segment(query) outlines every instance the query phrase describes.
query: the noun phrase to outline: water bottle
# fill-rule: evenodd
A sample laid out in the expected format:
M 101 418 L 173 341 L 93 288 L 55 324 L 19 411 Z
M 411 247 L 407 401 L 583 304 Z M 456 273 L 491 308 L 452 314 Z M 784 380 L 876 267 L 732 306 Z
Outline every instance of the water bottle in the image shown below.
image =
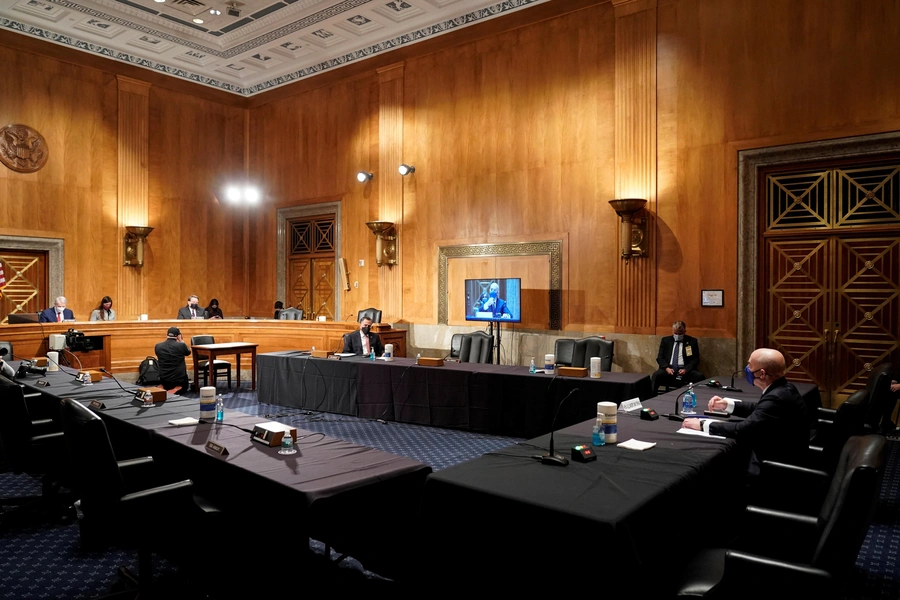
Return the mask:
M 683 395 L 682 398 L 682 414 L 689 415 L 695 414 L 693 404 L 696 400 L 692 400 L 693 391 L 691 386 Z
M 417 353 L 416 360 L 416 364 L 418 365 L 420 361 L 421 355 L 420 353 Z
M 375 356 L 374 348 L 370 350 L 369 359 L 370 361 L 374 361 L 376 357 Z
M 536 370 L 536 366 L 534 358 L 532 357 L 530 362 L 529 373 L 531 374 L 535 374 L 537 369 Z
M 148 390 L 143 393 L 143 402 L 142 407 L 147 408 L 154 407 L 153 396 L 152 398 L 152 393 Z
M 696 412 L 697 402 L 696 394 L 693 388 L 693 382 L 689 386 L 689 394 L 691 398 L 691 408 L 692 412 Z
M 592 445 L 597 446 L 601 446 L 605 445 L 605 429 L 601 419 L 598 418 L 596 421 L 592 431 Z
M 293 439 L 290 431 L 285 431 L 282 438 L 281 447 L 278 454 L 286 455 L 293 454 L 297 452 L 293 445 Z
M 220 423 L 224 421 L 224 405 L 223 398 L 221 394 L 217 395 L 216 410 L 216 422 L 220 422 Z

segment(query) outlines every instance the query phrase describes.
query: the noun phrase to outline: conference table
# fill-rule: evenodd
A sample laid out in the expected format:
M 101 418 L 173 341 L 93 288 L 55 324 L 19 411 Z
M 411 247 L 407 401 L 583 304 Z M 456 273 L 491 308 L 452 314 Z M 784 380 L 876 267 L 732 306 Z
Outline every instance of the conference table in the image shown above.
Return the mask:
M 360 356 L 336 360 L 312 358 L 303 350 L 259 354 L 259 402 L 263 403 L 377 419 L 519 437 L 531 437 L 550 431 L 555 419 L 557 428 L 579 422 L 596 415 L 596 403 L 602 401 L 620 402 L 634 398 L 651 397 L 649 375 L 605 371 L 599 379 L 530 374 L 525 366 L 446 362 L 442 367 L 418 366 L 414 359 L 373 360 Z
M 199 366 L 200 360 L 208 360 L 208 366 L 204 380 L 204 385 L 208 385 L 208 378 L 212 377 L 214 387 L 216 384 L 216 377 L 214 367 L 215 359 L 220 356 L 235 355 L 236 359 L 236 387 L 240 389 L 241 375 L 241 355 L 249 352 L 251 363 L 251 389 L 256 390 L 257 370 L 257 349 L 259 344 L 246 342 L 228 342 L 197 345 L 192 346 L 193 370 L 193 391 L 199 391 L 198 376 L 200 370 Z M 210 373 L 209 366 L 213 366 L 213 372 Z
M 459 592 L 487 579 L 506 582 L 510 589 L 534 589 L 550 585 L 575 590 L 595 588 L 601 594 L 627 593 L 631 597 L 663 597 L 687 559 L 701 547 L 727 543 L 741 511 L 749 452 L 731 439 L 679 433 L 681 423 L 662 417 L 654 421 L 618 412 L 618 443 L 633 439 L 657 444 L 646 451 L 629 450 L 610 444 L 594 448 L 597 459 L 591 463 L 571 462 L 565 467 L 545 465 L 533 457 L 545 452 L 550 438 L 546 435 L 431 474 L 426 481 L 420 519 L 429 526 L 417 545 L 419 559 L 411 563 L 410 579 L 439 581 Z M 593 419 L 554 432 L 555 452 L 568 457 L 574 445 L 591 443 Z M 747 401 L 758 400 L 759 392 L 738 393 L 697 386 L 699 413 L 716 394 Z M 662 413 L 670 413 L 681 389 L 642 403 Z M 809 384 L 796 384 L 807 403 L 814 404 L 819 391 Z
M 297 454 L 279 456 L 277 447 L 270 447 L 251 441 L 249 430 L 268 419 L 226 409 L 224 422 L 177 427 L 168 422 L 185 417 L 199 417 L 199 399 L 169 395 L 166 401 L 145 409 L 133 396 L 138 387 L 105 379 L 87 387 L 74 379 L 75 371 L 64 368 L 40 378 L 34 375 L 19 381 L 32 391 L 41 392 L 44 405 L 58 405 L 60 398 L 70 397 L 88 406 L 93 399 L 105 404 L 94 411 L 104 419 L 119 460 L 151 454 L 168 481 L 191 479 L 198 491 L 226 510 L 256 517 L 261 509 L 269 523 L 279 523 L 279 531 L 289 531 L 295 540 L 312 536 L 360 559 L 369 568 L 388 575 L 400 549 L 391 547 L 403 540 L 402 530 L 413 521 L 402 519 L 392 522 L 396 537 L 388 538 L 377 528 L 361 528 L 356 517 L 360 506 L 366 506 L 366 516 L 375 519 L 393 519 L 397 508 L 420 496 L 424 480 L 431 468 L 417 461 L 298 428 Z M 205 447 L 209 440 L 227 449 L 225 457 Z M 36 386 L 38 379 L 48 382 L 49 386 Z M 262 538 L 278 546 L 279 539 Z M 259 533 L 270 530 L 272 525 L 264 525 Z M 243 532 L 249 543 L 251 532 Z

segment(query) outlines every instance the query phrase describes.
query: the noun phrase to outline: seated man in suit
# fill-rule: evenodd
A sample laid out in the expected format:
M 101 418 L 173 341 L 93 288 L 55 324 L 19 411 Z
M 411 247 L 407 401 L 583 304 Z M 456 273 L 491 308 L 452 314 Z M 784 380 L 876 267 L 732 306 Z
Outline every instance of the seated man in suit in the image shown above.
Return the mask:
M 189 390 L 189 382 L 186 368 L 185 357 L 190 355 L 191 351 L 184 342 L 180 330 L 176 327 L 170 327 L 167 332 L 166 340 L 155 345 L 155 352 L 158 362 L 161 386 L 167 390 Z
M 685 335 L 687 325 L 682 321 L 676 321 L 672 326 L 673 335 L 665 337 L 661 340 L 659 351 L 656 359 L 659 369 L 651 375 L 651 388 L 654 394 L 660 385 L 679 387 L 690 382 L 695 383 L 704 379 L 705 375 L 697 370 L 700 360 L 699 347 L 696 338 Z
M 74 316 L 71 310 L 66 308 L 67 300 L 65 297 L 61 296 L 55 299 L 54 306 L 48 308 L 42 311 L 39 316 L 39 322 L 61 322 L 67 320 L 74 320 Z
M 373 350 L 377 356 L 383 355 L 384 350 L 384 346 L 378 334 L 370 332 L 370 328 L 372 323 L 372 319 L 368 317 L 363 317 L 360 321 L 360 326 L 359 333 L 349 333 L 344 336 L 344 345 L 343 352 L 366 356 Z
M 808 449 L 809 437 L 809 427 L 806 405 L 796 387 L 785 379 L 785 358 L 778 350 L 762 348 L 751 353 L 745 372 L 748 383 L 764 391 L 758 402 L 736 402 L 715 396 L 708 403 L 709 410 L 725 411 L 746 418 L 739 422 L 689 418 L 684 420 L 683 427 L 735 439 L 750 446 L 751 452 L 750 475 L 756 475 L 759 471 L 759 462 L 766 460 L 798 464 Z
M 205 319 L 209 317 L 205 309 L 199 306 L 199 298 L 195 295 L 191 295 L 188 299 L 187 306 L 180 308 L 177 317 L 179 319 Z
M 507 305 L 506 301 L 499 297 L 499 286 L 497 282 L 492 282 L 489 287 L 487 297 L 482 296 L 473 307 L 474 313 L 483 312 L 488 312 L 492 313 L 494 318 L 512 318 L 512 314 Z

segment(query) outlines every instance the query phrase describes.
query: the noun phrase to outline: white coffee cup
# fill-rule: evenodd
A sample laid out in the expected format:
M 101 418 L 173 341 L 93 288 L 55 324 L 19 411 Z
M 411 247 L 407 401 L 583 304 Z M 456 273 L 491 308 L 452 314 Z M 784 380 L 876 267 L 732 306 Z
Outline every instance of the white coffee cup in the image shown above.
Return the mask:
M 48 363 L 47 368 L 48 371 L 59 371 L 59 353 L 54 351 L 46 353 Z
M 394 346 L 390 343 L 386 344 L 383 356 L 386 361 L 393 361 L 393 352 Z

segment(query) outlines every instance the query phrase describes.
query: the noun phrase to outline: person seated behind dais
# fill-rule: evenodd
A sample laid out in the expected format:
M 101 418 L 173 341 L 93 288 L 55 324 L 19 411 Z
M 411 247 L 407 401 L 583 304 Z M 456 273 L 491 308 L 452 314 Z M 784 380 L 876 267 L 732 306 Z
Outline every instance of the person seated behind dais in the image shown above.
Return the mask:
M 206 310 L 199 306 L 199 298 L 195 295 L 188 296 L 187 306 L 180 308 L 177 317 L 179 319 L 206 319 L 207 315 Z
M 673 335 L 662 338 L 656 361 L 660 368 L 651 375 L 651 388 L 654 394 L 660 385 L 675 387 L 680 387 L 686 383 L 695 383 L 705 379 L 704 374 L 697 370 L 700 362 L 700 355 L 699 346 L 696 338 L 686 335 L 686 324 L 682 321 L 676 321 L 672 326 Z
M 54 306 L 48 308 L 42 311 L 39 315 L 39 322 L 60 322 L 68 320 L 74 320 L 74 314 L 70 309 L 66 308 L 67 300 L 64 296 L 58 296 L 54 302 Z
M 107 321 L 116 320 L 116 312 L 112 308 L 112 299 L 108 296 L 104 296 L 101 300 L 96 309 L 93 310 L 90 316 L 90 321 Z
M 212 319 L 223 319 L 224 315 L 222 311 L 219 307 L 219 303 L 217 299 L 213 298 L 210 302 L 209 306 L 205 310 L 207 314 L 207 318 Z
M 348 333 L 344 337 L 344 345 L 343 352 L 361 355 L 369 355 L 373 349 L 377 357 L 384 353 L 384 346 L 379 335 L 369 331 L 373 320 L 368 317 L 364 317 L 360 320 L 360 324 L 359 332 Z

